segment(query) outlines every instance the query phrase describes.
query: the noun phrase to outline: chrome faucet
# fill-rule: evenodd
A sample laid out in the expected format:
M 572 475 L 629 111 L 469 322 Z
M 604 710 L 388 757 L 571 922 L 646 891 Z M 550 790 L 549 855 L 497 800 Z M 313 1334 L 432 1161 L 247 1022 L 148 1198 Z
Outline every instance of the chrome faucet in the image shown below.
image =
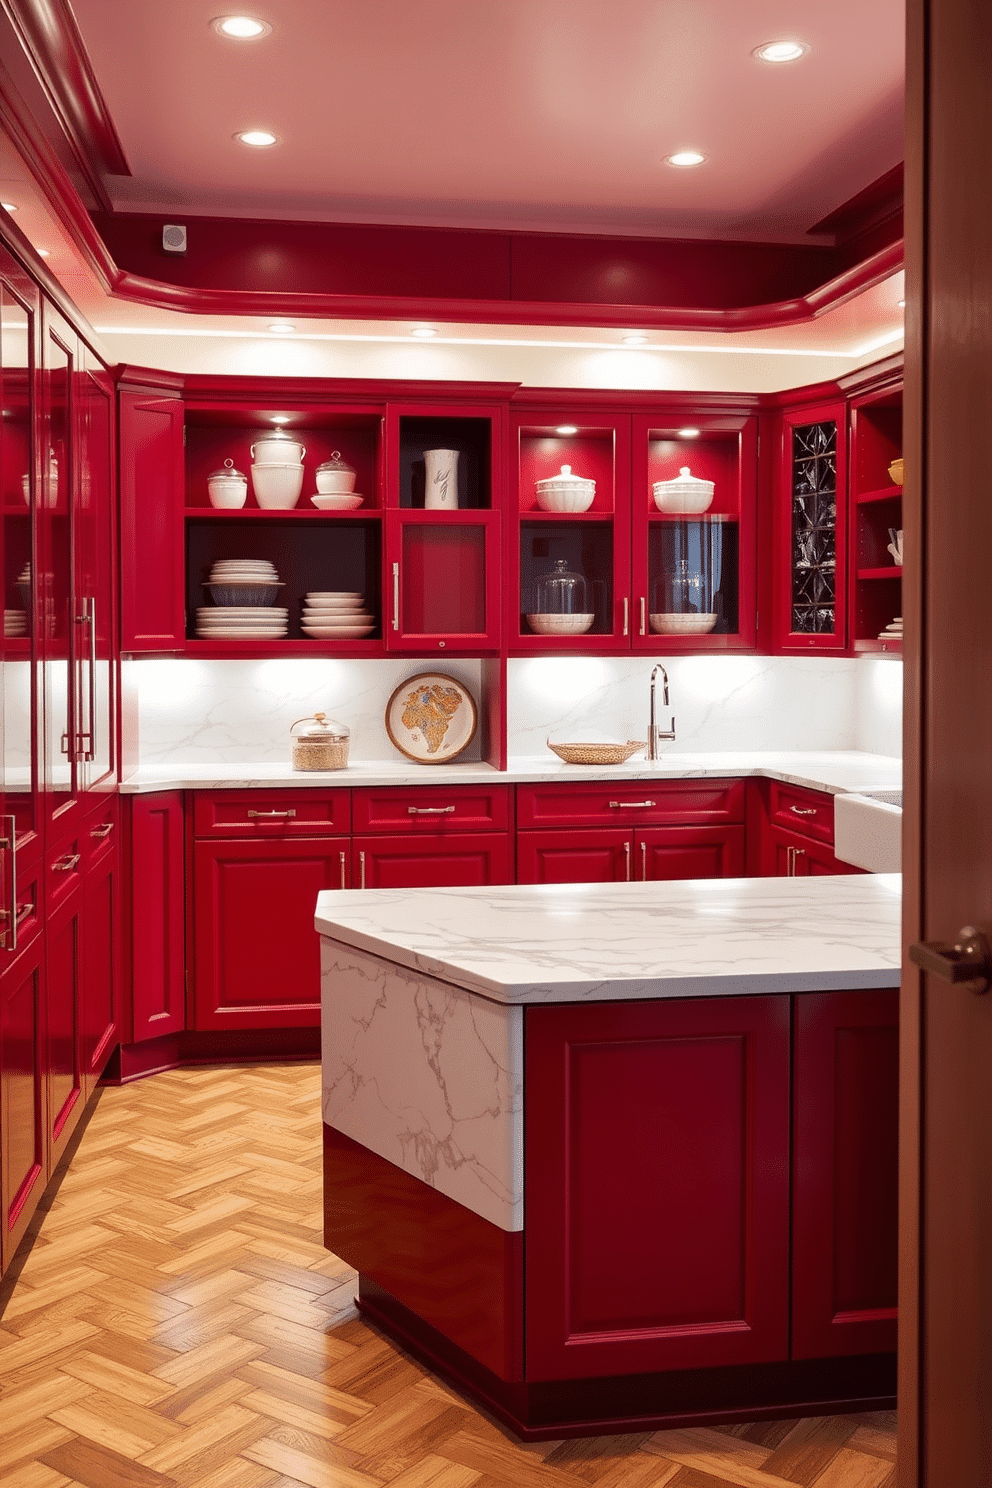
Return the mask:
M 650 681 L 650 702 L 649 725 L 646 757 L 649 761 L 659 759 L 658 745 L 660 741 L 674 741 L 676 736 L 674 713 L 670 717 L 670 726 L 668 730 L 662 731 L 656 720 L 656 677 L 660 671 L 663 681 L 663 707 L 670 709 L 668 676 L 665 667 L 659 663 L 652 670 Z

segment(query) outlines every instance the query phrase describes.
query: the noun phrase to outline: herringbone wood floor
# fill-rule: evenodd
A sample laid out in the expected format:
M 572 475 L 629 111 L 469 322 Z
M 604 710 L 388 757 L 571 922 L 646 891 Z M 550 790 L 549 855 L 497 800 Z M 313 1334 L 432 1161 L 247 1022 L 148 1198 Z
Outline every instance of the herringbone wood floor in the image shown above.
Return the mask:
M 838 1417 L 522 1445 L 357 1318 L 353 1306 L 354 1272 L 321 1248 L 319 1072 L 314 1065 L 182 1070 L 104 1093 L 0 1321 L 0 1481 L 8 1488 L 298 1488 L 640 1488 L 895 1488 L 893 1416 Z

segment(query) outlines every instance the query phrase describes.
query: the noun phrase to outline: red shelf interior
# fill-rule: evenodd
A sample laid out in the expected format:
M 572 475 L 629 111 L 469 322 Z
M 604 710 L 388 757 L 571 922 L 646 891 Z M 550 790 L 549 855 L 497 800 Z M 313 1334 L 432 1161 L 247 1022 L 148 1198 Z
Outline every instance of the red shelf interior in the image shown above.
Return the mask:
M 857 576 L 859 581 L 887 580 L 896 577 L 902 579 L 902 565 L 891 565 L 886 567 L 859 569 Z
M 904 488 L 900 485 L 889 485 L 887 488 L 859 493 L 856 498 L 857 505 L 888 501 L 901 502 Z
M 292 415 L 292 422 L 282 427 L 305 445 L 304 477 L 299 507 L 315 512 L 308 499 L 316 490 L 316 468 L 337 452 L 357 470 L 355 490 L 364 496 L 364 510 L 380 508 L 381 418 L 373 414 L 335 414 L 310 410 Z M 241 512 L 258 511 L 251 483 L 251 445 L 265 432 L 271 433 L 273 411 L 240 411 L 236 422 L 229 418 L 221 420 L 217 410 L 196 410 L 186 415 L 186 508 L 211 512 L 206 479 L 211 472 L 223 467 L 225 459 L 232 458 L 234 467 L 249 477 L 247 506 Z
M 739 515 L 741 495 L 740 438 L 738 434 L 710 434 L 682 440 L 671 435 L 653 431 L 649 434 L 647 490 L 643 493 L 635 493 L 635 502 L 644 499 L 650 512 L 657 512 L 652 489 L 655 481 L 677 479 L 682 466 L 688 467 L 693 478 L 714 481 L 714 498 L 707 515 L 735 516 Z
M 521 428 L 519 439 L 519 505 L 521 514 L 554 517 L 569 516 L 590 517 L 611 515 L 615 508 L 615 460 L 616 438 L 614 429 L 580 429 L 576 435 L 559 435 L 549 429 Z M 565 514 L 544 512 L 538 505 L 535 482 L 556 476 L 565 464 L 570 466 L 573 475 L 596 481 L 596 490 L 592 506 L 584 513 Z
M 877 499 L 885 499 L 879 494 L 888 491 L 897 496 L 902 488 L 893 487 L 887 467 L 902 454 L 902 390 L 895 390 L 857 404 L 852 409 L 853 463 L 851 473 L 852 488 L 859 500 L 863 492 Z

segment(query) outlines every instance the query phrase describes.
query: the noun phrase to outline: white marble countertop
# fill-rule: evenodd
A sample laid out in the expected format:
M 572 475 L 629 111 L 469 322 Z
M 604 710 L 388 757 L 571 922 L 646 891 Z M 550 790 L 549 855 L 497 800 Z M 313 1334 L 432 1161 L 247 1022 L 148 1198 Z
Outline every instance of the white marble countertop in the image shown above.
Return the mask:
M 502 1003 L 611 1000 L 838 990 L 899 985 L 900 975 L 901 877 L 896 874 L 785 879 L 721 879 L 666 882 L 323 892 L 318 897 L 315 925 L 321 935 Z
M 833 794 L 871 790 L 900 789 L 902 782 L 901 759 L 855 751 L 757 751 L 693 753 L 668 752 L 655 764 L 638 757 L 619 767 L 567 766 L 549 752 L 542 756 L 512 758 L 505 772 L 480 763 L 421 766 L 405 761 L 356 762 L 343 770 L 328 772 L 293 772 L 288 761 L 219 764 L 172 761 L 147 765 L 121 783 L 122 794 L 142 794 L 161 790 L 306 788 L 444 785 L 606 780 L 631 781 L 686 778 L 763 776 Z

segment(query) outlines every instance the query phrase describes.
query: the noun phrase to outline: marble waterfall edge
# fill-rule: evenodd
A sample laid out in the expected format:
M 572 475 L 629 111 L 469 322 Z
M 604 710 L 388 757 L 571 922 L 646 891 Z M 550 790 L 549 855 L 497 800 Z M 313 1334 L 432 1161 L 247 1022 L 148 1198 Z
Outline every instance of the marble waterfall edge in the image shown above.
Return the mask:
M 515 1231 L 523 1227 L 523 1009 L 494 1003 L 323 936 L 321 942 L 323 1119 L 327 1124 L 501 1228 Z

